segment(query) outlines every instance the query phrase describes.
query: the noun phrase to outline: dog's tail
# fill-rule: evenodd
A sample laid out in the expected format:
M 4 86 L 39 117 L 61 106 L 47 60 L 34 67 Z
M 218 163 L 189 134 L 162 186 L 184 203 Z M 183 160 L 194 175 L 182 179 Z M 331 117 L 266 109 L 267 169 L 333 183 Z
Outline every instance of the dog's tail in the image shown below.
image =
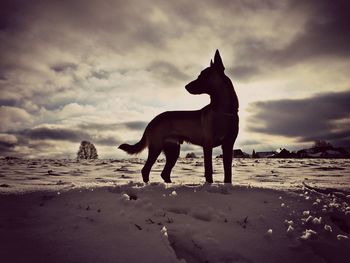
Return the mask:
M 142 150 L 146 148 L 147 144 L 146 132 L 145 131 L 140 141 L 133 145 L 127 144 L 121 144 L 118 148 L 122 150 L 123 150 L 129 154 L 137 154 L 141 152 Z

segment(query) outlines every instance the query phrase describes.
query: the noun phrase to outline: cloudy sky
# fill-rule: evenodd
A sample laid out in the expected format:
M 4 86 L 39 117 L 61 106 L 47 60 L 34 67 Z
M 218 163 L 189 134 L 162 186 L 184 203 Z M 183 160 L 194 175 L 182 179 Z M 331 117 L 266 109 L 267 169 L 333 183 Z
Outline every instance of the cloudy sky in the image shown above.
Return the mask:
M 216 49 L 220 50 L 226 69 L 226 74 L 231 78 L 240 101 L 240 132 L 235 148 L 241 148 L 245 151 L 275 149 L 282 146 L 293 150 L 311 145 L 314 140 L 323 139 L 340 146 L 350 146 L 350 2 L 346 0 L 238 0 L 167 1 L 107 0 L 94 1 L 78 0 L 0 0 L 0 151 L 2 156 L 13 155 L 17 156 L 58 158 L 75 157 L 81 140 L 90 140 L 95 144 L 101 157 L 127 157 L 115 147 L 122 142 L 136 142 L 141 136 L 145 125 L 156 115 L 166 110 L 200 109 L 210 101 L 207 95 L 196 96 L 188 94 L 184 88 L 187 83 L 197 77 L 198 73 L 208 65 Z M 183 145 L 183 151 L 201 150 L 190 145 Z

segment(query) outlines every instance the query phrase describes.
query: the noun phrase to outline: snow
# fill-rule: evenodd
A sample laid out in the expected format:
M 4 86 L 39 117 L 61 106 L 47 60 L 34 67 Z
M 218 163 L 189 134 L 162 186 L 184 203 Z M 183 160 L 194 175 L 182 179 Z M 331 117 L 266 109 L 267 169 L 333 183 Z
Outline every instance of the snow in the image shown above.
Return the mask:
M 167 239 L 168 237 L 167 229 L 164 225 L 162 229 L 161 228 L 161 232 Z
M 208 221 L 208 222 L 212 220 L 215 212 L 213 208 L 204 204 L 202 204 L 198 206 L 200 207 L 195 207 L 192 211 L 191 215 L 195 218 L 204 221 Z
M 87 187 L 96 187 L 126 184 L 131 181 L 142 183 L 142 177 L 140 173 L 145 161 L 141 159 L 113 160 L 83 160 L 63 159 L 59 160 L 45 159 L 0 159 L 0 186 L 0 193 L 28 192 L 42 190 L 63 190 Z M 259 159 L 259 163 L 252 159 L 233 159 L 234 169 L 233 179 L 234 185 L 288 190 L 293 189 L 303 189 L 302 183 L 306 181 L 309 185 L 339 189 L 350 189 L 350 159 Z M 195 185 L 204 183 L 203 169 L 203 158 L 197 158 L 191 159 L 181 158 L 177 162 L 172 173 L 172 179 L 174 183 L 179 184 Z M 213 159 L 214 176 L 214 182 L 223 183 L 223 170 L 222 159 Z M 163 182 L 160 176 L 160 172 L 164 165 L 164 160 L 160 159 L 154 166 L 150 178 L 151 182 Z M 311 191 L 303 190 L 300 195 L 309 198 Z M 227 191 L 223 188 L 213 188 L 212 191 Z
M 175 190 L 173 191 L 172 191 L 170 195 L 174 197 L 178 195 L 177 194 Z
M 289 220 L 285 219 L 284 222 L 284 223 L 286 226 L 290 226 L 294 225 L 294 224 L 293 220 Z
M 312 224 L 318 225 L 316 224 L 320 225 L 322 222 L 322 217 L 317 218 L 316 216 L 315 218 L 313 218 L 312 222 L 314 223 Z
M 312 221 L 313 219 L 313 218 L 311 215 L 306 218 L 303 218 L 302 220 L 307 223 Z
M 337 238 L 340 242 L 340 240 L 347 240 L 350 238 L 348 236 L 339 234 L 338 236 L 337 234 Z
M 270 236 L 268 237 L 272 236 L 273 230 L 272 229 L 268 229 L 266 233 L 266 236 Z
M 308 229 L 304 231 L 302 236 L 300 238 L 304 240 L 310 239 L 313 235 L 317 235 L 317 232 L 311 229 Z
M 292 225 L 289 225 L 287 229 L 287 233 L 290 234 L 294 231 L 294 229 Z
M 310 211 L 303 211 L 303 216 L 309 216 L 310 215 Z
M 332 227 L 331 226 L 326 224 L 325 226 L 324 224 L 324 227 L 325 231 L 332 232 Z
M 99 160 L 88 162 L 80 162 L 52 160 L 3 160 L 0 175 L 0 183 L 10 187 L 1 187 L 0 204 L 0 262 L 185 262 L 267 262 L 322 262 L 341 262 L 350 256 L 350 214 L 349 198 L 339 190 L 349 190 L 349 178 L 345 176 L 334 176 L 333 171 L 329 170 L 320 176 L 316 176 L 313 169 L 323 165 L 348 167 L 345 160 L 292 160 L 288 165 L 296 168 L 279 168 L 286 160 L 261 160 L 257 163 L 250 160 L 234 160 L 234 186 L 222 184 L 222 162 L 215 159 L 214 185 L 203 184 L 203 167 L 194 165 L 202 159 L 186 160 L 180 159 L 174 172 L 172 184 L 163 184 L 158 177 L 164 162 L 156 162 L 150 184 L 143 184 L 139 173 L 143 160 Z M 338 187 L 336 193 L 324 194 L 304 188 L 301 182 L 307 177 L 309 185 L 313 180 L 314 186 Z M 338 175 L 345 170 L 336 170 Z M 277 171 L 272 177 L 271 170 Z M 249 165 L 254 163 L 254 169 Z

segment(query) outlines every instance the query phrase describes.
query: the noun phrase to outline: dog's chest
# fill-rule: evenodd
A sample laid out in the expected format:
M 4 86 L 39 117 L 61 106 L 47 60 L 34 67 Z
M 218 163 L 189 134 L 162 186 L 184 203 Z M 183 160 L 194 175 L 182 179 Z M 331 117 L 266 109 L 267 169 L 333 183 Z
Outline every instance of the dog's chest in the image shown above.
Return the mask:
M 234 120 L 232 116 L 229 116 L 221 114 L 220 115 L 218 114 L 220 116 L 215 116 L 215 118 L 213 118 L 212 127 L 214 140 L 215 144 L 219 144 L 228 136 L 229 136 L 232 131 L 234 125 Z

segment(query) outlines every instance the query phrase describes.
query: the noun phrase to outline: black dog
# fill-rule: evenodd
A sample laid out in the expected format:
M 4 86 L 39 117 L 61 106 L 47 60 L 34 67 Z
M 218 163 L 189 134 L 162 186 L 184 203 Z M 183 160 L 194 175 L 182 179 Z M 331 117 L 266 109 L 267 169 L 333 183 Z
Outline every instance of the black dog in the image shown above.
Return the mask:
M 238 106 L 238 99 L 231 81 L 224 73 L 225 69 L 218 50 L 217 49 L 214 59 L 214 64 L 211 60 L 210 66 L 202 71 L 197 79 L 186 85 L 186 90 L 192 94 L 201 94 L 205 93 L 210 95 L 211 103 L 200 110 L 194 111 L 173 111 L 165 112 L 157 116 L 148 124 L 140 141 L 134 145 L 123 144 L 118 147 L 130 154 L 135 154 L 140 152 L 148 146 L 149 151 L 147 160 L 142 170 L 143 181 L 148 183 L 150 170 L 160 153 L 163 151 L 166 157 L 166 163 L 161 175 L 165 182 L 171 182 L 170 175 L 171 171 L 179 156 L 180 146 L 184 141 L 194 144 L 202 146 L 204 151 L 205 171 L 206 182 L 213 183 L 212 172 L 212 148 L 221 145 L 223 150 L 224 176 L 224 183 L 232 183 L 232 160 L 233 146 L 237 136 L 239 128 Z

